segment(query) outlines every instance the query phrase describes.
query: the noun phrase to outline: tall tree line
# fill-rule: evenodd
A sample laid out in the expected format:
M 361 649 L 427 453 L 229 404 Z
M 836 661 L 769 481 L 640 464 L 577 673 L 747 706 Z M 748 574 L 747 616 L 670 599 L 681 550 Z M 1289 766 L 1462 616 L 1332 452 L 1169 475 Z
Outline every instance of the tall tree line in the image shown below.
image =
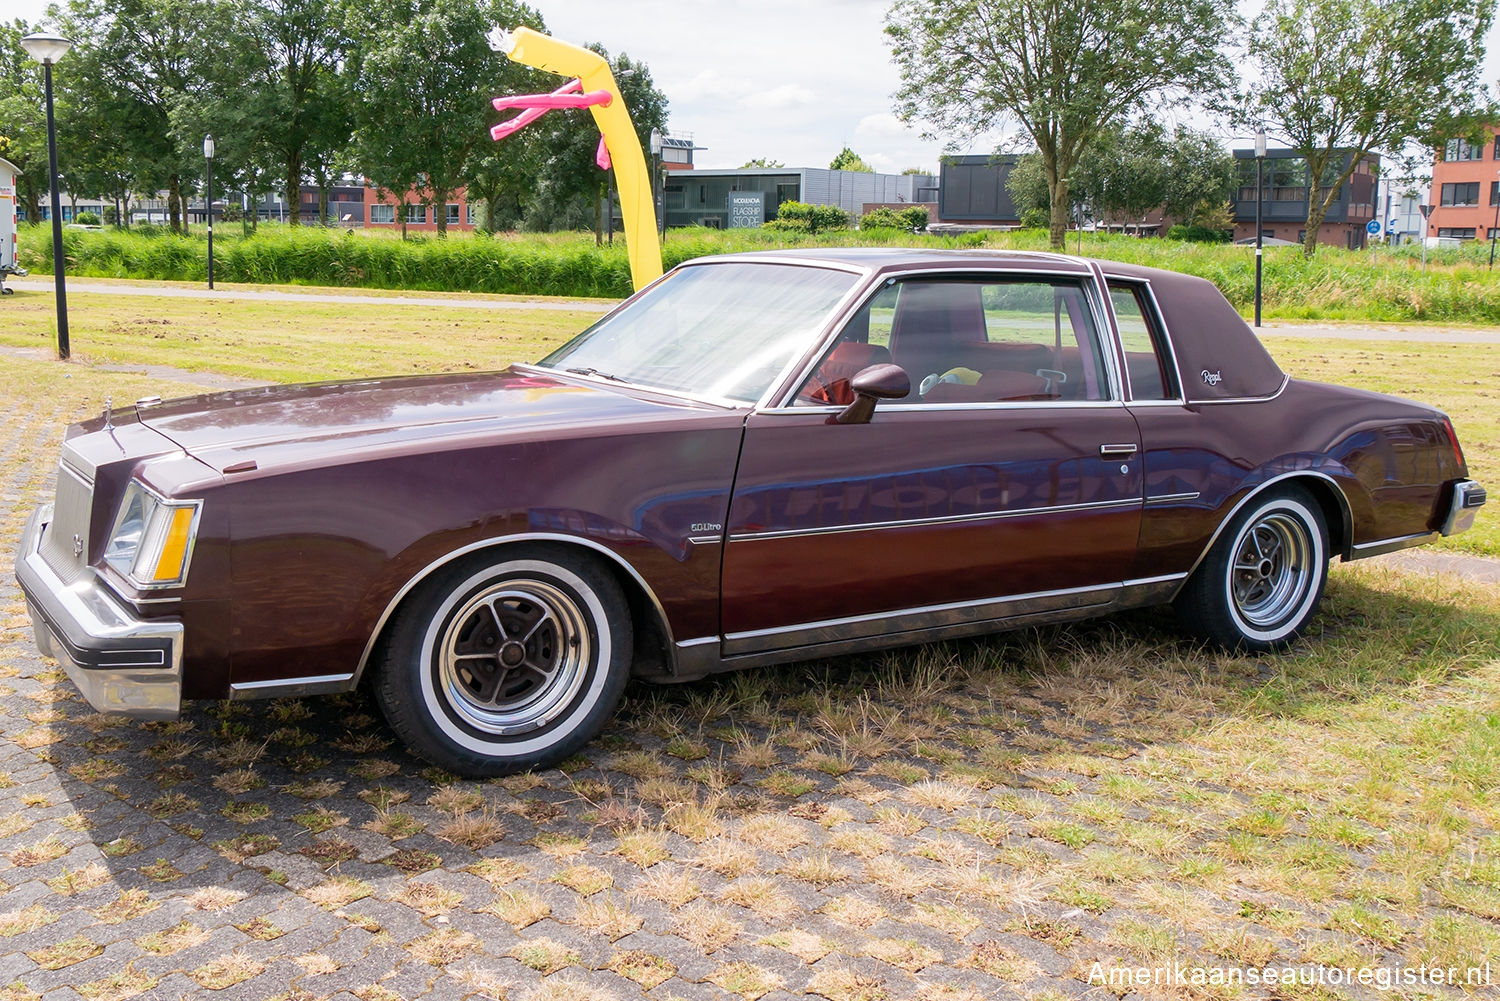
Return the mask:
M 55 10 L 56 27 L 76 44 L 55 71 L 61 170 L 70 195 L 104 199 L 128 223 L 132 199 L 165 193 L 168 222 L 175 231 L 185 226 L 187 200 L 199 192 L 204 174 L 203 136 L 216 137 L 215 191 L 244 193 L 256 202 L 276 189 L 286 192 L 289 223 L 307 223 L 300 190 L 310 184 L 319 190 L 315 221 L 328 219 L 328 192 L 346 172 L 366 178 L 398 205 L 412 188 L 434 213 L 440 235 L 446 231 L 445 202 L 461 187 L 486 204 L 487 229 L 555 216 L 573 204 L 592 208 L 604 175 L 576 151 L 598 139 L 591 115 L 559 112 L 497 145 L 486 132 L 500 117 L 489 101 L 499 94 L 554 89 L 558 80 L 511 62 L 488 47 L 484 36 L 492 26 L 546 28 L 540 14 L 521 0 L 71 0 Z M 17 165 L 20 201 L 34 219 L 47 181 L 39 67 L 19 48 L 19 37 L 36 28 L 18 21 L 0 28 L 0 155 Z M 666 125 L 666 103 L 646 68 L 621 56 L 622 90 L 643 135 Z

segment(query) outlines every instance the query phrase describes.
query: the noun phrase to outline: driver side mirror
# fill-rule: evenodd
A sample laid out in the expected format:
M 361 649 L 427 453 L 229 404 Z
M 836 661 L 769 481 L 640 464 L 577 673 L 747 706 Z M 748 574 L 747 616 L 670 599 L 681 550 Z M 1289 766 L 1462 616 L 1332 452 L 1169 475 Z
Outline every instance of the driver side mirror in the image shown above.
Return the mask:
M 877 401 L 884 399 L 900 399 L 909 395 L 911 388 L 910 378 L 903 368 L 893 364 L 885 363 L 870 366 L 857 373 L 849 383 L 855 396 L 854 401 L 832 419 L 836 424 L 865 424 L 871 420 Z

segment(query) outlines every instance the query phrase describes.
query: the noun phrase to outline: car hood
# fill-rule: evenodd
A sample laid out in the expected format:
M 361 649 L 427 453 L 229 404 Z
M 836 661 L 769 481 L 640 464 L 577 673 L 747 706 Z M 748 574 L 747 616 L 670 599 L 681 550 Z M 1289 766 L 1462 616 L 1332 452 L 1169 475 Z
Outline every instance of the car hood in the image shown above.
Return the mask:
M 504 372 L 385 378 L 343 382 L 269 387 L 177 399 L 137 410 L 139 421 L 220 472 L 292 462 L 297 463 L 435 445 L 438 440 L 520 436 L 543 437 L 595 427 L 611 428 L 682 419 L 696 414 L 726 413 L 721 407 L 551 375 L 538 369 L 511 369 Z

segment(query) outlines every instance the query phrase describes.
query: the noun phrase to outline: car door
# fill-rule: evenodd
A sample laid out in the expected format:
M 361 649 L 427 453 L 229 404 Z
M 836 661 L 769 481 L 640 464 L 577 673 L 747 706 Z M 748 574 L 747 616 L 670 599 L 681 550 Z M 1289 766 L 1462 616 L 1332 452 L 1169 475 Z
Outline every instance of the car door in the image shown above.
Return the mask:
M 1137 426 L 1121 402 L 1113 352 L 1104 342 L 1095 290 L 1086 276 L 1000 274 L 989 277 L 917 277 L 889 282 L 859 310 L 792 398 L 749 416 L 728 519 L 722 590 L 723 651 L 729 656 L 1010 618 L 1014 616 L 1109 604 L 1135 558 L 1142 494 Z M 853 396 L 849 383 L 857 369 L 886 360 L 907 368 L 914 389 L 906 400 L 881 402 L 869 423 L 844 425 L 831 419 Z

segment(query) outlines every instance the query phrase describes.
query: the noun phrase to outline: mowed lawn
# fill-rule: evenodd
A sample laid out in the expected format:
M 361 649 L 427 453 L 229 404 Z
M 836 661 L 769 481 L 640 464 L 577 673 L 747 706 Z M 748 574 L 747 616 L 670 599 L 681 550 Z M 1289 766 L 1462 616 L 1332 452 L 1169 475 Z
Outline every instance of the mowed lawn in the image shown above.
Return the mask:
M 1500 966 L 1500 602 L 1495 587 L 1357 565 L 1336 567 L 1323 611 L 1307 639 L 1283 657 L 1232 657 L 1181 639 L 1164 612 L 761 671 L 665 689 L 636 684 L 604 734 L 559 771 L 465 784 L 405 756 L 366 697 L 193 705 L 173 724 L 139 724 L 90 714 L 62 673 L 33 654 L 24 609 L 10 587 L 0 627 L 0 961 L 21 976 L 7 996 L 32 997 L 28 984 L 73 983 L 86 998 L 246 983 L 271 997 L 295 979 L 296 996 L 401 997 L 391 987 L 443 978 L 445 991 L 533 999 L 640 997 L 672 977 L 682 996 L 757 998 L 772 990 L 838 1001 L 1110 998 L 1095 969 L 1319 966 L 1331 969 Z M 0 560 L 9 563 L 25 512 L 43 497 L 62 424 L 97 412 L 102 399 L 188 393 L 191 384 L 47 361 L 3 357 Z M 1268 991 L 1194 983 L 1140 989 L 1149 998 L 1253 999 Z M 1327 983 L 1278 987 L 1274 997 L 1314 1001 L 1374 994 Z M 327 916 L 295 931 L 295 964 L 278 940 L 310 908 Z M 1385 997 L 1461 996 L 1434 985 Z

